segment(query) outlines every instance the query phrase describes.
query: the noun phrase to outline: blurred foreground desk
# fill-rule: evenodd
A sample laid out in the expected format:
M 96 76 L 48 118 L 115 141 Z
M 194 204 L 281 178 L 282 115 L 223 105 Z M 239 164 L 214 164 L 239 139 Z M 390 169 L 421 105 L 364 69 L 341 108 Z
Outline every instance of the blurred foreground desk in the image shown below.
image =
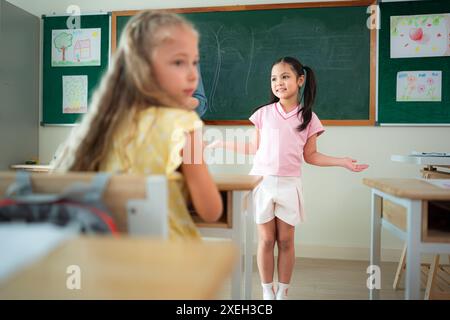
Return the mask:
M 370 264 L 380 266 L 381 236 L 381 227 L 384 227 L 406 241 L 408 249 L 406 254 L 406 258 L 405 299 L 420 299 L 420 253 L 445 253 L 450 254 L 450 232 L 445 230 L 434 230 L 430 228 L 431 214 L 428 209 L 431 202 L 437 201 L 444 202 L 450 201 L 450 188 L 437 186 L 429 182 L 442 183 L 442 180 L 398 179 L 372 179 L 364 178 L 363 183 L 372 188 L 371 240 L 370 255 Z M 406 226 L 406 231 L 402 230 L 389 220 L 382 216 L 382 202 L 385 199 L 406 208 L 407 221 Z M 379 299 L 379 289 L 371 289 L 370 299 Z M 444 212 L 444 219 L 448 222 L 450 218 L 450 210 Z
M 118 238 L 108 237 L 80 237 L 65 242 L 45 257 L 34 263 L 23 271 L 10 278 L 4 283 L 0 283 L 0 300 L 5 299 L 213 299 L 225 281 L 231 274 L 237 253 L 233 243 L 167 242 L 145 238 L 131 238 L 123 236 Z M 72 265 L 80 266 L 81 289 L 68 289 L 66 284 L 69 277 L 73 274 L 67 273 L 67 268 Z
M 199 228 L 203 237 L 210 237 L 227 238 L 232 240 L 239 249 L 239 253 L 235 268 L 232 277 L 231 295 L 233 299 L 251 299 L 252 286 L 253 252 L 253 233 L 255 225 L 253 217 L 252 200 L 251 192 L 258 185 L 262 178 L 259 176 L 255 176 L 232 174 L 214 174 L 212 176 L 218 188 L 221 193 L 224 205 L 224 213 L 218 222 L 210 223 L 205 223 L 198 217 L 194 215 L 194 221 Z M 42 172 L 33 176 L 32 180 L 36 185 L 38 181 L 46 182 L 52 177 L 50 175 L 40 173 L 49 172 L 50 166 L 22 165 L 17 165 L 14 169 L 37 172 Z M 126 225 L 126 211 L 116 217 L 121 224 Z M 8 184 L 13 182 L 15 176 L 11 175 Z M 126 189 L 134 189 L 128 185 L 121 185 Z M 58 189 L 54 183 L 50 187 Z M 53 193 L 59 190 L 52 190 Z

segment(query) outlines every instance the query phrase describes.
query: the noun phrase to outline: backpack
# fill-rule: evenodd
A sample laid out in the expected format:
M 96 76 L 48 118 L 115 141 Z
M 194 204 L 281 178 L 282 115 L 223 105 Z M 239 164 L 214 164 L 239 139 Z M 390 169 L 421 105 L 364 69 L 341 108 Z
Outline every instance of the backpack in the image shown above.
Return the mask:
M 10 185 L 5 194 L 5 198 L 0 201 L 0 223 L 18 222 L 33 223 L 39 223 L 48 222 L 60 226 L 77 226 L 79 231 L 86 234 L 105 233 L 118 234 L 117 227 L 110 213 L 106 207 L 101 201 L 103 192 L 110 178 L 110 174 L 104 173 L 100 173 L 94 176 L 93 180 L 90 184 L 77 182 L 64 189 L 60 194 L 45 194 L 33 193 L 31 183 L 30 172 L 20 171 L 16 173 L 16 181 Z

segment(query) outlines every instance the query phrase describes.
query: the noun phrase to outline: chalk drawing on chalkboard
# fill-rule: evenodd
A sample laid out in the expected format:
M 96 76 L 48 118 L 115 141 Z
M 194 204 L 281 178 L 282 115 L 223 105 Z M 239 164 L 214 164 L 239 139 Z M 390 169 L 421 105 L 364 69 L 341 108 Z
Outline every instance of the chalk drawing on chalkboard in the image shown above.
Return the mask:
M 253 62 L 253 58 L 254 56 L 255 46 L 254 31 L 255 30 L 251 29 L 250 47 L 249 60 L 249 66 L 247 70 L 247 73 L 245 83 L 245 94 L 247 95 L 249 94 L 248 89 L 249 80 L 252 68 Z
M 220 33 L 223 27 L 221 25 L 217 31 L 213 33 L 215 38 L 215 43 L 217 47 L 217 59 L 216 66 L 214 70 L 214 75 L 212 83 L 211 94 L 211 100 L 212 102 L 210 107 L 213 111 L 215 110 L 214 105 L 215 95 L 220 75 L 220 73 L 222 58 L 221 42 L 219 39 Z
M 396 101 L 408 102 L 417 101 L 441 101 L 442 71 L 403 71 L 397 73 L 397 96 Z
M 390 28 L 391 42 L 391 58 L 418 57 L 450 56 L 450 14 L 434 14 L 432 15 L 393 16 L 392 15 L 390 20 L 391 24 Z
M 206 26 L 205 30 L 208 30 L 202 36 L 206 38 L 211 38 L 212 48 L 211 45 L 206 49 L 208 52 L 212 52 L 216 53 L 208 57 L 213 70 L 209 93 L 209 109 L 212 111 L 216 111 L 221 108 L 221 101 L 225 98 L 217 96 L 224 93 L 218 93 L 218 89 L 220 81 L 239 81 L 240 79 L 229 77 L 232 72 L 232 68 L 240 62 L 246 61 L 247 57 L 238 48 L 240 47 L 238 43 L 241 35 L 248 33 L 247 29 L 240 27 L 236 29 L 228 28 L 220 24 L 215 26 Z M 246 74 L 246 85 L 245 83 L 246 92 L 248 92 L 248 85 L 250 74 L 250 70 L 245 73 L 245 70 L 241 70 L 243 76 Z M 252 59 L 252 50 L 250 50 L 250 62 Z M 250 40 L 250 43 L 254 43 L 254 40 Z M 249 38 L 245 37 L 246 41 Z M 223 79 L 227 76 L 226 80 Z

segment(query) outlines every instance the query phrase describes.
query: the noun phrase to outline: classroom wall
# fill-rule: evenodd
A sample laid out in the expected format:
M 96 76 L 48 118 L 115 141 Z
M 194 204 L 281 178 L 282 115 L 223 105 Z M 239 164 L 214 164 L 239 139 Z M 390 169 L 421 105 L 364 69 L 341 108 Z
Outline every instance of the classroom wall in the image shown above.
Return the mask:
M 299 256 L 350 259 L 368 259 L 370 230 L 370 189 L 362 185 L 362 177 L 415 177 L 419 175 L 419 166 L 396 163 L 390 160 L 391 154 L 407 154 L 413 150 L 428 151 L 450 151 L 450 127 L 340 127 L 326 126 L 326 132 L 318 140 L 318 148 L 322 153 L 338 156 L 350 156 L 371 166 L 366 172 L 355 174 L 340 168 L 321 168 L 304 165 L 304 195 L 308 219 L 307 223 L 297 228 L 295 241 L 297 249 L 295 253 Z M 46 163 L 50 161 L 57 147 L 69 133 L 70 127 L 40 127 L 39 132 L 39 154 L 41 162 Z M 144 8 L 161 8 L 163 2 L 109 0 L 111 1 L 78 1 L 82 9 L 91 12 L 101 9 L 105 11 Z M 28 5 L 33 13 L 39 15 L 52 12 L 63 13 L 70 1 L 37 0 Z M 404 244 L 387 232 L 383 232 L 382 242 L 384 259 L 396 261 Z M 248 173 L 250 166 L 248 162 L 243 165 L 211 165 L 210 170 L 217 173 Z M 288 2 L 290 1 L 258 0 L 253 1 L 245 0 L 237 1 L 209 0 L 207 6 Z M 186 7 L 205 6 L 205 0 L 169 0 L 164 2 L 165 7 Z M 221 127 L 222 131 L 232 128 L 248 129 L 246 127 Z M 12 2 L 25 4 L 28 0 L 9 0 Z
M 0 0 L 0 132 L 0 170 L 7 170 L 11 164 L 23 163 L 27 160 L 38 157 L 38 127 L 39 93 L 38 89 L 39 81 L 39 18 L 3 0 Z

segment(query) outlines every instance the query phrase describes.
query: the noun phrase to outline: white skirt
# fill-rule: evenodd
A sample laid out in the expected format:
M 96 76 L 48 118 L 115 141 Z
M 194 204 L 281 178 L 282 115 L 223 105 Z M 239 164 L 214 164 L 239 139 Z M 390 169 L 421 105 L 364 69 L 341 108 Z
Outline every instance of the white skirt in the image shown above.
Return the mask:
M 270 176 L 264 176 L 263 179 L 253 192 L 253 200 L 255 211 L 255 220 L 257 224 L 261 224 L 266 223 L 277 217 L 286 223 L 294 226 L 301 222 L 305 222 L 304 206 L 301 177 Z

